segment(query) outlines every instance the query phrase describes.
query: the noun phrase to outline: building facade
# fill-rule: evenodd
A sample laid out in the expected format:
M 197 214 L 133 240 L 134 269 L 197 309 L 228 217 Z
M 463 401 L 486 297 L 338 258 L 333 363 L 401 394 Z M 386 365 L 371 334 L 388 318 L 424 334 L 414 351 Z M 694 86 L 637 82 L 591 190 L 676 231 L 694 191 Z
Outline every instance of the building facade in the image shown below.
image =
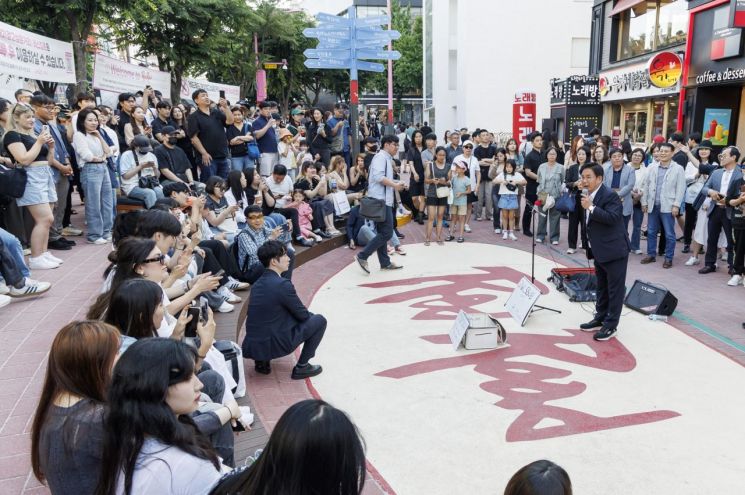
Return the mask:
M 592 10 L 590 61 L 590 74 L 598 76 L 600 97 L 603 106 L 602 133 L 612 137 L 615 143 L 627 139 L 635 146 L 647 146 L 658 133 L 667 136 L 679 127 L 679 100 L 688 24 L 688 3 L 684 0 L 595 0 Z
M 550 116 L 550 99 L 548 77 L 565 78 L 573 74 L 587 74 L 590 45 L 590 25 L 593 0 L 530 0 L 526 2 L 471 0 L 423 0 L 424 85 L 423 89 L 424 119 L 441 137 L 446 129 L 483 127 L 496 132 L 511 132 L 515 93 L 527 91 L 536 93 L 537 122 Z

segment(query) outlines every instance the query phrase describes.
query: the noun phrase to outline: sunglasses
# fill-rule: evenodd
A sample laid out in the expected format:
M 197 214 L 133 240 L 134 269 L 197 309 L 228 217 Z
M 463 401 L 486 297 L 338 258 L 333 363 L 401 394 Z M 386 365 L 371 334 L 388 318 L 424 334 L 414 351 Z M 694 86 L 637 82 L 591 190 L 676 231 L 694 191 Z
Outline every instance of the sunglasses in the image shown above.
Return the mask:
M 162 254 L 161 255 L 143 260 L 142 264 L 146 264 L 151 263 L 158 262 L 162 265 L 165 265 L 166 256 Z
M 246 219 L 253 220 L 263 219 L 263 214 L 257 214 L 259 215 L 253 214 L 255 215 L 249 215 Z
M 465 146 L 464 145 L 464 149 L 473 149 L 473 146 L 469 145 Z

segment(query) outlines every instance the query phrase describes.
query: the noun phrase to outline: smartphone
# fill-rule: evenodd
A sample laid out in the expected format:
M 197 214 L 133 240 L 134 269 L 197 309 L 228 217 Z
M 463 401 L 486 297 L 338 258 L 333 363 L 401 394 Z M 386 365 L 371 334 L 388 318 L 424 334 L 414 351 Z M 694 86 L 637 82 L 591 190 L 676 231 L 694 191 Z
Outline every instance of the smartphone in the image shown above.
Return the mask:
M 289 224 L 287 223 L 283 223 L 281 226 L 283 231 L 286 232 L 290 231 L 289 230 Z
M 200 297 L 200 303 L 199 310 L 202 321 L 204 322 L 208 321 L 209 317 L 209 305 L 207 299 L 204 297 Z
M 741 193 L 745 193 L 745 184 L 743 184 L 742 186 L 741 184 L 740 191 Z
M 43 125 L 42 128 L 42 133 L 50 131 L 49 130 L 49 126 L 47 125 Z
M 200 314 L 200 307 L 192 306 L 188 308 L 189 315 L 193 318 L 186 324 L 185 331 L 185 337 L 193 338 L 197 336 L 196 330 L 199 322 Z
M 225 90 L 219 90 L 219 98 L 224 99 L 225 97 Z
M 223 276 L 225 272 L 224 269 L 220 269 L 219 271 L 211 275 L 214 277 L 221 277 Z

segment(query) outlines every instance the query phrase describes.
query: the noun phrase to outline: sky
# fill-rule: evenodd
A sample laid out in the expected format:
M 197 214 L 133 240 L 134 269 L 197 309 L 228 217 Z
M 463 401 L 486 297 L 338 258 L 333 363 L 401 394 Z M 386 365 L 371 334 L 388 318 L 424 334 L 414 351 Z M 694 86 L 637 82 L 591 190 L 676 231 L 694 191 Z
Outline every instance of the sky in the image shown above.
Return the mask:
M 336 14 L 353 4 L 351 0 L 293 0 L 291 3 L 307 11 L 312 15 L 314 15 L 319 12 L 323 12 L 332 14 Z

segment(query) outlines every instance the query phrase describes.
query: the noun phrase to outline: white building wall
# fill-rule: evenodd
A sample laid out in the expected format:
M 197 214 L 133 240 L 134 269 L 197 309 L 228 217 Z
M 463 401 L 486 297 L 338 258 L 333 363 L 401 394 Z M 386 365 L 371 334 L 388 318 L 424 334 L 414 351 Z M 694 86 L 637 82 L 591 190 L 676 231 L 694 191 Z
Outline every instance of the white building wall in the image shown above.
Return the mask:
M 424 38 L 432 36 L 433 102 L 430 112 L 434 111 L 435 132 L 441 137 L 447 129 L 466 127 L 470 129 L 481 127 L 497 132 L 509 132 L 512 128 L 512 105 L 514 93 L 520 90 L 531 90 L 537 94 L 537 126 L 540 127 L 541 119 L 550 117 L 549 82 L 551 78 L 588 73 L 592 0 L 423 0 L 432 3 L 432 33 L 425 31 Z M 581 40 L 575 48 L 573 67 L 573 37 Z M 451 72 L 455 74 L 456 88 L 452 87 Z M 454 54 L 458 61 L 453 64 Z

